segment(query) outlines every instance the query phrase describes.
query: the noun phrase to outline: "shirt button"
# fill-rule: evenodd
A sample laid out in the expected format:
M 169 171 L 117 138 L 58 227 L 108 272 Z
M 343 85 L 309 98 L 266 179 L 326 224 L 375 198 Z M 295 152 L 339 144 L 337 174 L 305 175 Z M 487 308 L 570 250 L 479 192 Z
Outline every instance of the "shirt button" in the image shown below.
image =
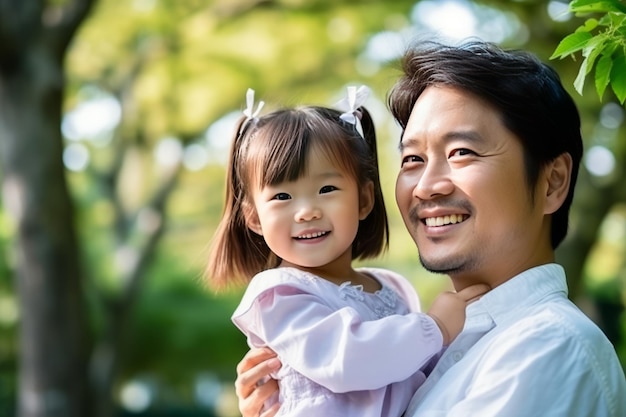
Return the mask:
M 463 357 L 463 352 L 459 351 L 455 351 L 454 353 L 453 351 L 452 357 L 455 362 L 459 362 Z

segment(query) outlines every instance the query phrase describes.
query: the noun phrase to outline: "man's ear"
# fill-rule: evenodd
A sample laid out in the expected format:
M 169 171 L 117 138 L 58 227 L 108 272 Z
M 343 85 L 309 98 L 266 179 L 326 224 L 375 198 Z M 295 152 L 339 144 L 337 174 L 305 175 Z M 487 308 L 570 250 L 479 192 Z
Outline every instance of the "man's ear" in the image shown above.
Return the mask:
M 361 189 L 359 200 L 359 220 L 364 220 L 371 212 L 374 206 L 375 197 L 374 194 L 374 185 L 372 181 L 368 181 Z
M 557 211 L 562 205 L 568 195 L 572 172 L 572 159 L 570 153 L 563 153 L 550 162 L 545 169 L 546 193 L 544 197 L 545 199 L 544 214 L 551 214 Z
M 247 201 L 242 204 L 245 221 L 248 228 L 257 234 L 263 236 L 262 229 L 258 214 L 253 204 Z

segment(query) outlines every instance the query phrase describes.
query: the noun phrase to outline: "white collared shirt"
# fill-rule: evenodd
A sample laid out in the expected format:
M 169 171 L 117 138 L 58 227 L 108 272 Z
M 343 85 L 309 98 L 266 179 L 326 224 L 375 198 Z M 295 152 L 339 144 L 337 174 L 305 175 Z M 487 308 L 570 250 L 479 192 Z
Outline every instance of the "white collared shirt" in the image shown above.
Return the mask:
M 493 417 L 497 416 L 568 417 L 626 417 L 626 383 L 623 371 L 613 347 L 598 327 L 567 299 L 567 286 L 564 271 L 558 264 L 548 264 L 528 270 L 492 290 L 476 302 L 469 305 L 464 330 L 443 354 L 433 371 L 411 400 L 405 417 Z

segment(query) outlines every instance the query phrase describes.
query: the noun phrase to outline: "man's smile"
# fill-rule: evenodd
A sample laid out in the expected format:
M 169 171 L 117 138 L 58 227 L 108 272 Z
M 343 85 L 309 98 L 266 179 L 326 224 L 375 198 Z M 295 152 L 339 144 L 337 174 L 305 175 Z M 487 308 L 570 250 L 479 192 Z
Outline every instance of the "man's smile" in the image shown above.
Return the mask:
M 450 215 L 440 216 L 434 217 L 430 217 L 423 219 L 423 223 L 430 227 L 437 226 L 444 226 L 446 225 L 460 223 L 466 220 L 470 216 L 466 214 L 452 214 Z

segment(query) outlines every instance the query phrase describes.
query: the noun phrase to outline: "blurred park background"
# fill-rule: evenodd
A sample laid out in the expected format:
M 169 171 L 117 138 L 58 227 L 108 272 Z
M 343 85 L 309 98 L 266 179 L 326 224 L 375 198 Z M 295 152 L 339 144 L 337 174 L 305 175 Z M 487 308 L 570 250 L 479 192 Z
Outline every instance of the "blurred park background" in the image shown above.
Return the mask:
M 372 112 L 378 129 L 382 179 L 391 219 L 391 245 L 387 255 L 368 264 L 392 268 L 411 279 L 427 307 L 436 293 L 450 287 L 447 278 L 425 273 L 418 264 L 416 250 L 399 217 L 393 197 L 399 130 L 385 110 L 386 93 L 399 74 L 397 59 L 415 36 L 436 36 L 453 41 L 473 35 L 509 48 L 528 49 L 547 62 L 561 40 L 584 21 L 568 12 L 567 1 L 361 0 L 21 0 L 0 2 L 0 160 L 2 187 L 0 202 L 0 416 L 96 416 L 237 416 L 233 387 L 236 364 L 247 349 L 244 339 L 229 321 L 241 291 L 215 294 L 202 277 L 208 246 L 221 212 L 225 166 L 233 125 L 243 109 L 246 88 L 254 88 L 268 110 L 301 103 L 333 105 L 348 85 L 367 84 L 374 92 L 367 105 Z M 586 152 L 571 217 L 571 232 L 557 254 L 569 274 L 572 299 L 607 333 L 626 366 L 624 305 L 626 300 L 626 156 L 624 108 L 608 90 L 600 101 L 591 81 L 580 96 L 572 87 L 581 62 L 569 58 L 551 61 L 574 96 L 582 115 Z

